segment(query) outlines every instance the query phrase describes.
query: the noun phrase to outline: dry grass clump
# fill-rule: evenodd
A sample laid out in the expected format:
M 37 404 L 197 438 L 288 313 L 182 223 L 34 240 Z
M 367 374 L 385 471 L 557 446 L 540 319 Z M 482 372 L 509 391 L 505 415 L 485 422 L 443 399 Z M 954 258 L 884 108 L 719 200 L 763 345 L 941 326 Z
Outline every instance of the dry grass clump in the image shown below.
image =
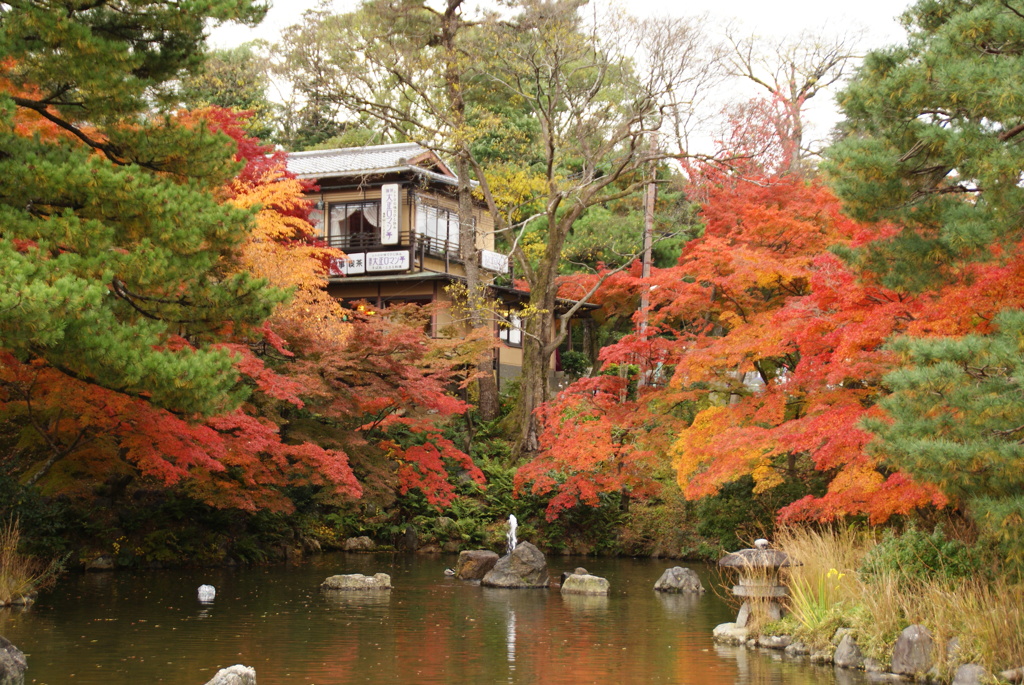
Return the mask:
M 797 633 L 800 639 L 819 647 L 829 643 L 837 628 L 847 623 L 846 614 L 855 603 L 859 594 L 856 585 L 857 570 L 867 551 L 874 544 L 872 538 L 852 528 L 829 528 L 821 529 L 786 527 L 776 532 L 775 545 L 788 554 L 793 563 L 788 569 L 785 581 L 790 589 L 789 609 L 798 626 Z
M 933 577 L 921 577 L 895 570 L 867 573 L 860 571 L 866 554 L 877 545 L 877 538 L 865 532 L 851 529 L 786 528 L 776 536 L 776 546 L 804 565 L 789 569 L 790 609 L 798 638 L 819 646 L 830 641 L 837 626 L 851 627 L 864 654 L 887 664 L 895 638 L 908 625 L 921 624 L 928 628 L 936 644 L 935 656 L 940 671 L 950 675 L 960 663 L 979 663 L 994 672 L 1024 666 L 1024 587 L 996 574 L 994 581 L 982 577 L 952 578 L 937 571 Z M 954 637 L 958 646 L 947 654 L 947 646 Z
M 37 591 L 52 584 L 61 569 L 61 562 L 57 560 L 46 563 L 18 552 L 20 540 L 20 529 L 18 519 L 10 519 L 0 527 L 0 605 L 7 605 L 17 603 L 23 604 L 31 601 Z

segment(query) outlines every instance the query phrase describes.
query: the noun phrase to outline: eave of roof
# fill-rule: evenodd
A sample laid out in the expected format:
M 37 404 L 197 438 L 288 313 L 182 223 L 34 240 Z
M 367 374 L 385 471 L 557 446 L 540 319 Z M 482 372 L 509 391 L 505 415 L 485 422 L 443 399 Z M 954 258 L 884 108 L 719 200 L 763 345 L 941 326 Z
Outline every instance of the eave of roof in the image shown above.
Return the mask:
M 296 174 L 296 178 L 304 180 L 339 178 L 364 177 L 400 173 L 411 173 L 423 176 L 433 181 L 444 184 L 454 186 L 458 186 L 458 179 L 415 166 L 404 165 L 391 167 L 332 172 L 301 174 Z M 474 186 L 477 182 L 472 182 Z

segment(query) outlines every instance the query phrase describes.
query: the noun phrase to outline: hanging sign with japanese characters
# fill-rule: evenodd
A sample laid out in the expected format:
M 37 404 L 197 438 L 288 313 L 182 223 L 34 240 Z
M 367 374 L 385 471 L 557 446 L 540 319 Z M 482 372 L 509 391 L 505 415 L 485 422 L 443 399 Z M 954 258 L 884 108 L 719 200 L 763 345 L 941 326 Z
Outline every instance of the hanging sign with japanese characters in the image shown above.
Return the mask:
M 410 251 L 404 251 L 371 252 L 366 254 L 366 272 L 399 271 L 409 270 L 410 265 Z
M 346 276 L 366 273 L 365 263 L 366 253 L 360 253 L 350 254 L 348 252 L 344 258 L 335 258 L 330 261 L 329 276 Z
M 400 186 L 396 184 L 383 184 L 381 188 L 381 218 L 380 222 L 381 244 L 388 245 L 396 245 L 399 241 L 399 208 Z

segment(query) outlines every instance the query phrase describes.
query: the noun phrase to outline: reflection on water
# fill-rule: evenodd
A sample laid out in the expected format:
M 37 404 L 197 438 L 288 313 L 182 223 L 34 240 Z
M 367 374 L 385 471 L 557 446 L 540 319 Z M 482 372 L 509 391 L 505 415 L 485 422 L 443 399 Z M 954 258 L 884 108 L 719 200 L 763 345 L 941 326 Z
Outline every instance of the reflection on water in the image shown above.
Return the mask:
M 331 555 L 291 567 L 69 576 L 28 611 L 0 610 L 0 632 L 29 655 L 28 685 L 155 683 L 201 685 L 219 669 L 239 662 L 256 668 L 259 685 L 345 685 L 349 683 L 450 685 L 505 682 L 515 685 L 608 684 L 749 685 L 860 685 L 859 675 L 838 682 L 831 670 L 791 662 L 772 655 L 712 645 L 710 637 L 714 625 L 732 619 L 732 610 L 710 591 L 701 597 L 655 593 L 652 586 L 668 564 L 649 560 L 611 559 L 558 560 L 558 564 L 586 565 L 593 573 L 610 579 L 610 596 L 561 596 L 557 590 L 499 590 L 446 578 L 442 572 L 454 559 L 371 555 Z M 390 573 L 395 589 L 381 593 L 322 593 L 318 587 L 325 577 L 339 573 Z M 216 585 L 215 605 L 199 605 L 195 588 L 202 582 Z M 708 573 L 698 568 L 706 587 Z
M 509 611 L 507 619 L 506 644 L 506 653 L 510 670 L 514 670 L 516 643 L 516 616 L 514 611 Z
M 564 604 L 571 612 L 603 612 L 608 610 L 609 606 L 609 599 L 607 595 L 563 594 L 561 597 Z
M 374 606 L 378 607 L 390 604 L 391 590 L 368 590 L 366 591 L 322 591 L 323 596 L 328 604 L 340 607 L 357 609 L 361 607 L 367 607 Z
M 702 594 L 690 593 L 680 593 L 680 594 L 660 592 L 654 592 L 656 598 L 666 614 L 676 619 L 681 619 L 697 610 L 704 598 Z

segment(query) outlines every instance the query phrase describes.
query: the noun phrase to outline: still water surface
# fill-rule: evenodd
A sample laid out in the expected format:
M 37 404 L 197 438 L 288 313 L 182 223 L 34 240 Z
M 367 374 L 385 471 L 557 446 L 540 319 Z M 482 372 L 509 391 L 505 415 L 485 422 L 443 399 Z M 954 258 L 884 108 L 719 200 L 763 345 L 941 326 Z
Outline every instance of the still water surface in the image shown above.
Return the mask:
M 664 569 L 675 562 L 625 559 L 548 559 L 552 576 L 579 565 L 610 580 L 612 593 L 608 598 L 562 597 L 557 590 L 495 590 L 445 577 L 443 572 L 456 558 L 336 554 L 288 567 L 70 575 L 27 611 L 0 610 L 0 633 L 28 654 L 27 683 L 118 685 L 158 683 L 202 685 L 220 668 L 238 663 L 255 667 L 259 685 L 430 684 L 536 684 L 821 685 L 855 685 L 862 681 L 847 673 L 838 682 L 832 668 L 795 663 L 771 654 L 716 646 L 710 638 L 714 625 L 733 619 L 734 611 L 711 591 L 700 597 L 656 594 L 651 588 Z M 395 590 L 385 594 L 323 595 L 317 588 L 325 577 L 338 573 L 390 573 Z M 200 605 L 195 590 L 203 582 L 217 586 L 214 604 Z M 696 566 L 706 587 L 715 582 L 709 569 Z

